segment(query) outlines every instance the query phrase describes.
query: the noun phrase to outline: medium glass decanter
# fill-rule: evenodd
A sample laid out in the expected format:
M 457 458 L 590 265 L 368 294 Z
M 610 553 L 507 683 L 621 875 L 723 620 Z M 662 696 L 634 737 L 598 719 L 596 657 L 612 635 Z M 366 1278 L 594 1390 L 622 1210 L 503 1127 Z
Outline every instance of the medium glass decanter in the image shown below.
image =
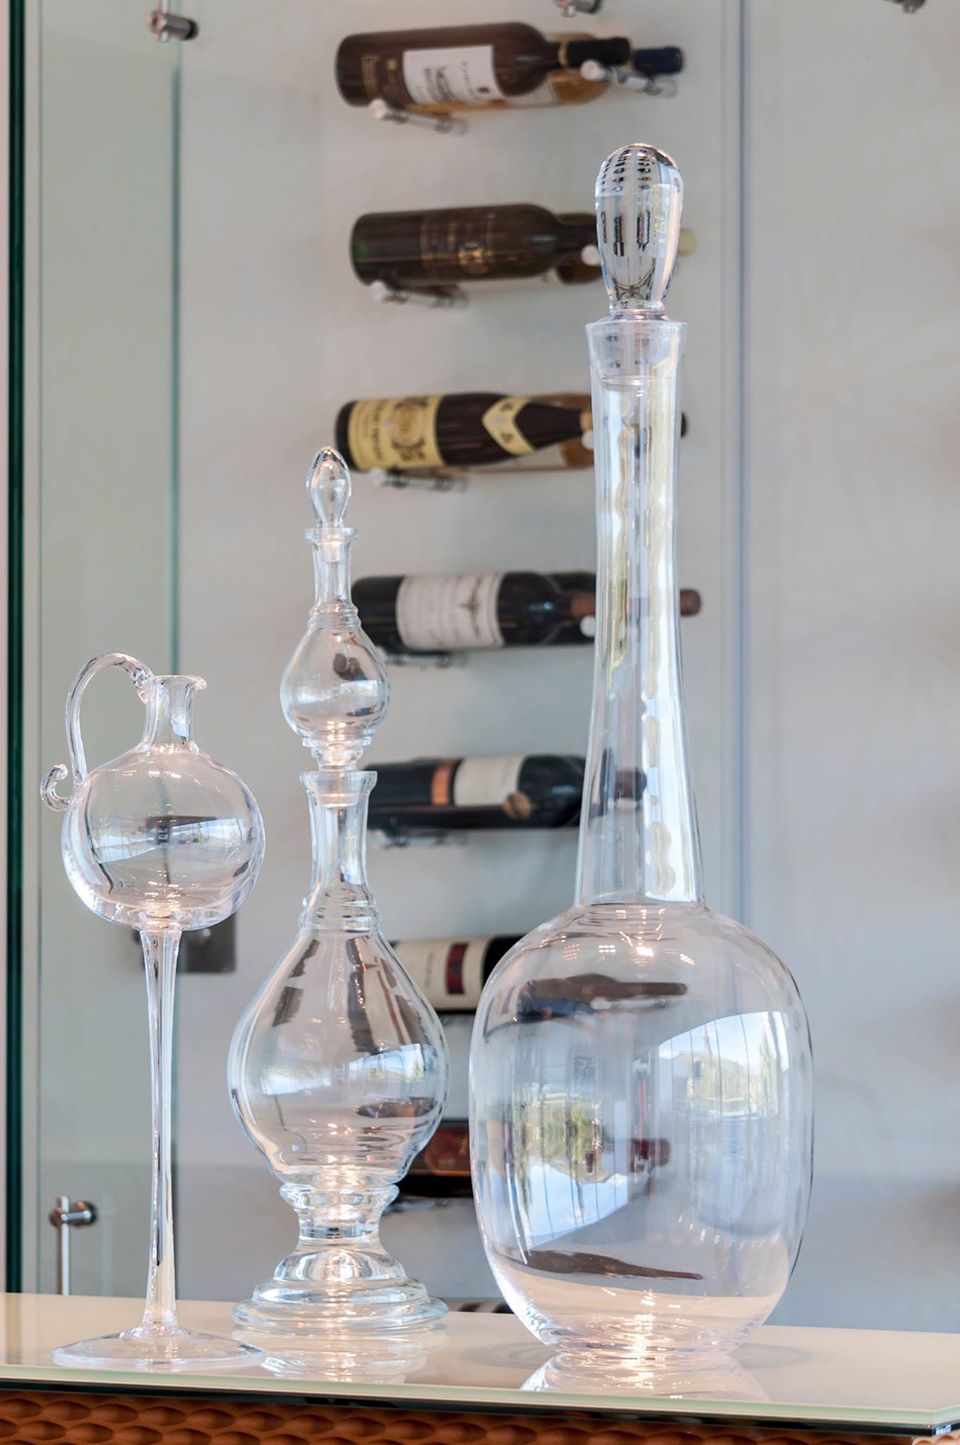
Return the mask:
M 49 807 L 64 813 L 61 850 L 68 879 L 83 902 L 97 915 L 140 932 L 144 956 L 149 1015 L 153 1144 L 150 1246 L 146 1307 L 141 1325 L 118 1334 L 85 1340 L 55 1351 L 56 1362 L 76 1366 L 153 1370 L 220 1369 L 257 1363 L 263 1353 L 242 1342 L 194 1332 L 179 1326 L 176 1315 L 171 1157 L 172 1059 L 175 974 L 181 931 L 213 926 L 237 910 L 254 885 L 264 856 L 264 828 L 256 800 L 238 776 L 203 753 L 193 738 L 192 710 L 197 690 L 206 686 L 201 677 L 159 676 L 129 654 L 112 653 L 93 659 L 77 675 L 68 694 L 66 715 L 69 767 L 58 763 L 44 780 L 42 795 Z M 127 671 L 147 709 L 145 732 L 138 746 L 88 772 L 80 728 L 80 701 L 89 682 L 101 670 L 115 666 Z M 65 799 L 55 789 L 70 776 L 72 791 Z
M 685 327 L 666 318 L 663 305 L 675 258 L 683 188 L 670 158 L 639 143 L 613 153 L 600 169 L 597 190 L 598 235 L 611 314 L 588 327 L 593 383 L 598 502 L 598 621 L 591 728 L 574 906 L 522 939 L 495 968 L 476 1015 L 471 1057 L 471 1137 L 475 1194 L 487 1258 L 508 1302 L 533 1333 L 559 1352 L 551 1367 L 555 1377 L 673 1378 L 699 1361 L 706 1370 L 768 1316 L 784 1292 L 800 1243 L 808 1201 L 812 1151 L 812 1060 L 806 1017 L 793 979 L 767 947 L 739 924 L 711 912 L 701 897 L 699 846 L 686 757 L 675 577 L 675 485 L 678 431 L 677 380 Z
M 305 533 L 314 550 L 316 598 L 305 634 L 285 669 L 280 692 L 284 714 L 319 766 L 300 778 L 309 803 L 314 870 L 295 939 L 240 1021 L 233 1039 L 228 1069 L 230 1096 L 241 1124 L 281 1182 L 281 1193 L 300 1220 L 298 1246 L 233 1314 L 250 1331 L 305 1336 L 348 1330 L 388 1330 L 423 1324 L 445 1311 L 384 1249 L 379 1238 L 379 1220 L 412 1160 L 437 1128 L 446 1094 L 447 1054 L 441 1023 L 386 942 L 365 875 L 366 813 L 376 774 L 355 767 L 387 705 L 387 683 L 381 659 L 363 632 L 350 597 L 349 549 L 355 532 L 342 524 L 351 484 L 339 453 L 327 448 L 316 456 L 306 481 L 317 524 Z

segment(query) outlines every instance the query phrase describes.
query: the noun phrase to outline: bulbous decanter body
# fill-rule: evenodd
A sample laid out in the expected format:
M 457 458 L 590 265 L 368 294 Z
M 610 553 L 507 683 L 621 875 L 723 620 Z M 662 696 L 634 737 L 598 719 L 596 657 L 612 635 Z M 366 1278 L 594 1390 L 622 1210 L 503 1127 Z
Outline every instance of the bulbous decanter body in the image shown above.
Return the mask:
M 812 1059 L 805 1015 L 793 978 L 767 947 L 743 927 L 712 912 L 701 899 L 698 837 L 686 759 L 675 582 L 676 391 L 684 328 L 662 313 L 680 222 L 681 178 L 669 158 L 649 146 L 629 146 L 609 157 L 597 181 L 598 232 L 612 314 L 588 328 L 593 377 L 598 487 L 598 623 L 590 745 L 580 832 L 577 902 L 519 942 L 498 964 L 480 1001 L 471 1051 L 471 1140 L 475 1195 L 487 1257 L 509 1304 L 538 1337 L 555 1348 L 554 1378 L 668 1379 L 730 1351 L 770 1314 L 785 1289 L 803 1235 L 812 1163 Z
M 340 455 L 328 449 L 317 455 L 307 481 L 319 524 L 307 533 L 316 558 L 316 600 L 305 635 L 284 671 L 281 696 L 285 715 L 320 766 L 300 777 L 309 805 L 313 851 L 313 881 L 302 908 L 296 937 L 237 1025 L 228 1066 L 230 1097 L 242 1126 L 281 1183 L 281 1195 L 298 1214 L 300 1233 L 296 1248 L 235 1312 L 236 1322 L 254 1333 L 312 1336 L 351 1330 L 396 1330 L 436 1319 L 445 1309 L 382 1248 L 378 1222 L 412 1160 L 438 1126 L 446 1093 L 447 1055 L 442 1025 L 387 943 L 365 876 L 366 805 L 377 774 L 354 767 L 386 705 L 386 682 L 380 657 L 363 633 L 349 595 L 349 546 L 354 533 L 342 524 L 350 483 Z

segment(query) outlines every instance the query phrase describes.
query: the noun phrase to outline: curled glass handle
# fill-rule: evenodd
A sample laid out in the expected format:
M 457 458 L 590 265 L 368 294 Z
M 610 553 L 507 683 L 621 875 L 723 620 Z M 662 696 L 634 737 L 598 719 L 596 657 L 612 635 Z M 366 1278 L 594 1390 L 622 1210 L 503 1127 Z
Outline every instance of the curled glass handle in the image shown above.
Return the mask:
M 81 668 L 74 679 L 67 696 L 65 716 L 68 751 L 68 764 L 58 763 L 46 774 L 41 786 L 41 796 L 46 805 L 56 811 L 66 811 L 72 802 L 78 785 L 88 775 L 80 725 L 80 705 L 84 691 L 95 674 L 109 667 L 118 666 L 125 670 L 139 690 L 153 675 L 151 669 L 131 655 L 112 651 L 92 659 Z M 57 785 L 68 777 L 72 778 L 70 795 L 65 797 L 57 793 Z

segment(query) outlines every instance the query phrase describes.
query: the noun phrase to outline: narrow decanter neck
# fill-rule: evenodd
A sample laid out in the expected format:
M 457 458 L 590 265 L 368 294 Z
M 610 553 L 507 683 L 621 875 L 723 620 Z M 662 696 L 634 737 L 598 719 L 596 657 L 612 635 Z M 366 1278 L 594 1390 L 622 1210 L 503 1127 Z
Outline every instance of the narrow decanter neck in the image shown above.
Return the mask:
M 312 615 L 315 619 L 325 614 L 341 615 L 345 609 L 356 614 L 350 596 L 350 554 L 354 533 L 352 529 L 317 528 L 307 534 L 313 548 L 314 582 L 315 600 Z
M 622 316 L 588 326 L 592 367 L 597 483 L 598 575 L 593 706 L 579 844 L 577 899 L 583 905 L 697 901 L 701 896 L 699 842 L 687 760 L 682 694 L 675 556 L 676 467 L 678 435 L 677 381 L 685 328 L 681 323 Z
M 319 769 L 300 776 L 309 804 L 312 845 L 312 875 L 310 891 L 304 899 L 300 919 L 301 928 L 349 932 L 369 932 L 379 927 L 379 914 L 368 887 L 366 876 L 366 831 L 369 794 L 376 780 L 375 772 L 344 769 Z
M 190 746 L 197 749 L 193 737 L 193 706 L 198 688 L 203 685 L 197 678 L 190 676 L 166 675 L 153 675 L 140 689 L 146 708 L 146 716 L 142 744 L 146 746 Z

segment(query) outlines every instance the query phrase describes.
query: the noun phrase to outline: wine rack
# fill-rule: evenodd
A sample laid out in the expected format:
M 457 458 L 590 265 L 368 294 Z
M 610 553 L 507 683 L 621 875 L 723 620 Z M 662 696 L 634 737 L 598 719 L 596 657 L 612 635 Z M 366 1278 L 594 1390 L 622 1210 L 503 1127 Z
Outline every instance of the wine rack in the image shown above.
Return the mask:
M 704 595 L 702 615 L 682 623 L 708 869 L 726 868 L 726 736 L 727 518 L 721 480 L 728 473 L 729 251 L 723 250 L 721 97 L 727 84 L 719 60 L 738 53 L 719 7 L 632 0 L 564 20 L 551 0 L 513 0 L 493 16 L 523 20 L 545 32 L 626 33 L 636 45 L 680 45 L 688 60 L 676 98 L 660 100 L 617 88 L 587 105 L 468 114 L 468 132 L 435 140 L 420 123 L 373 122 L 366 107 L 347 107 L 332 82 L 332 59 L 345 32 L 417 24 L 467 24 L 481 18 L 469 0 L 424 0 L 407 13 L 395 0 L 354 0 L 347 9 L 293 0 L 286 24 L 277 28 L 246 0 L 236 21 L 225 0 L 205 0 L 201 40 L 190 47 L 185 100 L 204 116 L 185 149 L 184 215 L 195 243 L 183 256 L 184 311 L 193 345 L 184 374 L 183 467 L 204 485 L 184 488 L 181 536 L 183 576 L 181 658 L 223 657 L 232 678 L 209 678 L 210 738 L 246 772 L 273 826 L 265 876 L 237 939 L 237 972 L 208 980 L 224 1016 L 235 1017 L 282 942 L 302 886 L 308 841 L 292 771 L 300 758 L 269 694 L 260 699 L 258 683 L 300 634 L 307 589 L 301 564 L 302 493 L 285 482 L 313 446 L 332 439 L 337 409 L 349 398 L 489 388 L 535 395 L 583 390 L 586 370 L 584 327 L 604 309 L 603 284 L 471 288 L 468 304 L 416 293 L 378 301 L 350 273 L 349 234 L 361 213 L 527 201 L 563 212 L 590 211 L 597 161 L 627 136 L 649 136 L 685 164 L 697 251 L 683 261 L 670 299 L 699 339 L 688 359 L 684 400 L 691 427 L 681 446 L 681 576 Z M 509 569 L 592 569 L 595 563 L 593 474 L 588 469 L 354 478 L 355 575 Z M 390 668 L 391 707 L 374 762 L 399 761 L 420 755 L 585 751 L 593 648 L 584 646 L 408 658 Z M 576 829 L 372 839 L 369 873 L 391 937 L 523 933 L 534 918 L 567 905 L 575 863 Z M 243 1142 L 220 1117 L 188 1124 L 199 1153 L 246 1166 Z M 250 700 L 241 738 L 219 699 L 240 693 Z M 204 1009 L 183 1023 L 198 1054 Z M 261 584 L 239 585 L 236 568 L 241 552 Z M 250 350 L 250 309 L 264 320 L 257 352 Z M 211 548 L 213 516 L 232 522 Z M 268 1179 L 256 1196 L 272 1210 Z M 244 315 L 245 346 L 230 318 Z M 489 1292 L 479 1280 L 453 1292 Z

